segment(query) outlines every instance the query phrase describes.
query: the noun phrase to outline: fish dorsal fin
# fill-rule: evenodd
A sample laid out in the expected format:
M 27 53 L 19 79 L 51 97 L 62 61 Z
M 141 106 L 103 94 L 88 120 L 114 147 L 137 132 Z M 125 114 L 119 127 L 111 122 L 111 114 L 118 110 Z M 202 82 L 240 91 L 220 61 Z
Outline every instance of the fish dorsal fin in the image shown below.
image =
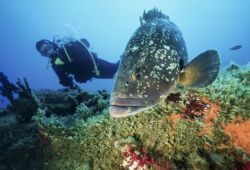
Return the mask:
M 151 10 L 150 10 L 147 12 L 144 11 L 143 14 L 142 18 L 141 16 L 140 19 L 141 25 L 145 23 L 151 22 L 152 21 L 156 19 L 162 19 L 169 20 L 169 17 L 161 12 L 161 11 L 156 8 L 155 8 Z
M 180 73 L 178 80 L 178 84 L 194 87 L 203 87 L 213 82 L 216 78 L 218 74 L 220 66 L 219 53 L 215 50 L 208 50 L 203 53 L 202 53 L 191 61 L 190 63 L 186 65 L 182 71 Z

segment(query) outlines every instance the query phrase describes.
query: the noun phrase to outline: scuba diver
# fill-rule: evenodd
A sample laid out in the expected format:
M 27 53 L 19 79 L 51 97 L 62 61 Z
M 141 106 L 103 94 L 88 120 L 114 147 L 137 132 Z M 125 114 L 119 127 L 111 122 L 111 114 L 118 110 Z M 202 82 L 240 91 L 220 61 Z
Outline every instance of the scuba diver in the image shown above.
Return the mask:
M 93 78 L 108 79 L 113 78 L 117 70 L 119 65 L 119 61 L 116 63 L 111 63 L 102 59 L 98 58 L 95 52 L 90 51 L 90 46 L 89 42 L 85 39 L 77 40 L 73 40 L 66 43 L 61 43 L 61 44 L 44 39 L 36 42 L 36 48 L 41 55 L 49 58 L 53 69 L 57 75 L 59 79 L 60 84 L 66 87 L 72 88 L 73 89 L 78 87 L 73 81 L 74 78 L 76 82 L 85 83 Z

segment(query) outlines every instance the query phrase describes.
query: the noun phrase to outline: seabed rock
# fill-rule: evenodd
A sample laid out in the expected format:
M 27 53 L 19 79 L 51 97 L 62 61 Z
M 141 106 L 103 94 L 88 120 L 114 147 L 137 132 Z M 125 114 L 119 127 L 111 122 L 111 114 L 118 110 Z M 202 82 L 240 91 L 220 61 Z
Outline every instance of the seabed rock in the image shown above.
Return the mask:
M 35 167 L 39 169 L 54 170 L 74 169 L 95 170 L 103 169 L 107 170 L 132 169 L 224 169 L 241 169 L 249 166 L 250 156 L 250 114 L 249 110 L 250 96 L 250 66 L 243 67 L 245 68 L 223 70 L 219 75 L 215 82 L 205 88 L 197 89 L 182 87 L 178 87 L 175 93 L 171 94 L 168 98 L 149 110 L 145 111 L 134 116 L 119 119 L 110 117 L 108 111 L 108 106 L 109 95 L 103 91 L 96 94 L 91 94 L 81 91 L 68 92 L 58 91 L 36 92 L 35 95 L 40 103 L 37 113 L 33 116 L 32 121 L 35 124 L 31 128 L 30 134 L 35 134 L 33 141 L 28 138 L 22 142 L 14 140 L 12 145 L 7 148 L 19 148 L 15 145 L 26 148 L 23 145 L 32 146 L 29 151 L 35 148 L 34 155 L 30 156 L 30 167 Z M 18 169 L 22 169 L 22 163 L 15 162 L 16 157 L 8 157 L 12 163 L 12 168 Z M 5 141 L 11 140 L 11 138 L 5 135 Z M 4 154 L 9 153 L 6 149 Z M 7 160 L 2 157 L 0 160 Z M 11 126 L 8 130 L 12 130 Z M 2 166 L 6 166 L 2 162 Z

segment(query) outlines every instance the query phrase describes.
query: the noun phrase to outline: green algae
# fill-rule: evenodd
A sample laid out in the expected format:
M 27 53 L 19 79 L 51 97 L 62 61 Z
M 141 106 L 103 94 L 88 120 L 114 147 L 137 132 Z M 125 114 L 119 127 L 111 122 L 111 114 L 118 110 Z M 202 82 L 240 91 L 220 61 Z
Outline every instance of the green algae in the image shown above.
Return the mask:
M 249 157 L 246 151 L 241 148 L 235 146 L 228 135 L 224 133 L 223 125 L 234 121 L 237 116 L 241 116 L 245 121 L 250 119 L 249 108 L 250 94 L 250 70 L 249 65 L 243 68 L 230 66 L 227 70 L 223 70 L 219 75 L 215 82 L 205 88 L 198 89 L 183 87 L 178 87 L 176 91 L 179 95 L 177 99 L 172 100 L 168 99 L 162 101 L 156 106 L 142 113 L 129 117 L 119 119 L 109 117 L 108 104 L 109 96 L 103 92 L 93 95 L 83 92 L 70 95 L 70 99 L 60 93 L 56 94 L 57 98 L 64 98 L 63 100 L 54 98 L 52 92 L 49 101 L 47 97 L 43 100 L 51 103 L 40 102 L 40 107 L 33 119 L 42 138 L 47 143 L 42 148 L 42 152 L 36 153 L 39 158 L 39 169 L 54 170 L 77 169 L 89 170 L 106 169 L 104 170 L 125 169 L 122 165 L 124 158 L 122 154 L 129 145 L 136 150 L 140 151 L 143 146 L 147 149 L 147 154 L 150 158 L 154 158 L 163 168 L 166 162 L 170 162 L 170 169 L 230 169 L 239 163 L 239 156 L 248 161 Z M 184 110 L 190 102 L 190 96 L 195 96 L 200 102 L 204 97 L 221 107 L 217 117 L 210 121 L 209 133 L 202 133 L 208 126 L 205 121 L 206 115 L 199 114 L 191 117 L 185 114 Z M 56 111 L 61 111 L 61 107 L 53 107 L 53 101 L 57 99 L 56 106 L 62 102 L 71 103 L 70 106 L 75 105 L 74 112 L 69 113 L 57 114 Z M 183 117 L 178 119 L 174 122 L 171 118 L 171 115 L 178 116 L 182 115 Z M 149 165 L 148 169 L 153 169 L 155 168 Z M 41 101 L 41 96 L 37 98 Z
M 198 89 L 185 88 L 181 87 L 177 90 L 181 95 L 180 100 L 177 104 L 171 101 L 163 101 L 158 105 L 149 110 L 134 116 L 120 119 L 110 118 L 107 108 L 100 110 L 100 113 L 96 116 L 86 118 L 85 114 L 90 112 L 85 105 L 79 105 L 75 114 L 67 118 L 58 116 L 46 117 L 43 110 L 39 110 L 37 115 L 34 118 L 39 128 L 52 142 L 50 148 L 47 148 L 51 159 L 48 161 L 46 169 L 65 169 L 69 168 L 74 169 L 84 166 L 88 169 L 124 169 L 121 166 L 123 158 L 121 155 L 124 146 L 128 144 L 138 148 L 145 146 L 150 156 L 162 163 L 169 160 L 171 163 L 171 169 L 185 168 L 192 169 L 209 169 L 209 166 L 216 166 L 222 168 L 228 168 L 233 167 L 237 159 L 234 155 L 246 155 L 245 152 L 233 146 L 229 138 L 223 131 L 221 124 L 229 121 L 239 114 L 246 119 L 250 118 L 248 105 L 243 103 L 249 102 L 249 68 L 240 70 L 238 69 L 223 71 L 215 82 L 206 88 Z M 221 107 L 221 111 L 218 118 L 215 122 L 211 134 L 201 136 L 197 135 L 204 127 L 204 123 L 199 119 L 192 120 L 180 119 L 174 126 L 168 117 L 171 114 L 179 114 L 183 109 L 188 101 L 187 94 L 190 93 L 195 94 L 201 97 L 206 96 L 215 103 L 220 103 Z M 60 152 L 60 156 L 56 155 Z
M 90 110 L 84 105 L 79 105 L 76 112 L 73 116 L 64 117 L 56 116 L 46 117 L 44 110 L 39 110 L 34 119 L 38 126 L 41 132 L 51 140 L 51 146 L 46 149 L 50 158 L 47 162 L 45 169 L 125 169 L 121 166 L 123 159 L 121 155 L 122 151 L 127 144 L 139 148 L 143 146 L 147 148 L 148 154 L 162 164 L 167 161 L 170 161 L 171 169 L 187 168 L 188 169 L 209 169 L 209 167 L 226 168 L 230 168 L 234 166 L 237 161 L 237 155 L 243 155 L 248 158 L 246 152 L 234 146 L 227 135 L 223 131 L 222 124 L 230 121 L 234 119 L 237 114 L 247 120 L 250 118 L 249 111 L 249 80 L 250 71 L 249 67 L 242 69 L 235 69 L 222 71 L 216 81 L 208 87 L 200 89 L 195 89 L 180 87 L 177 91 L 181 94 L 180 101 L 177 103 L 167 100 L 148 110 L 135 116 L 118 119 L 110 118 L 107 107 L 100 107 L 98 116 L 90 116 Z M 221 109 L 218 119 L 215 120 L 210 134 L 197 135 L 205 126 L 201 119 L 187 120 L 189 119 L 180 119 L 175 124 L 167 117 L 171 114 L 179 114 L 183 109 L 188 101 L 187 94 L 195 94 L 201 98 L 205 96 L 210 100 L 216 103 L 220 103 Z M 103 103 L 107 104 L 104 100 Z
M 226 70 L 222 70 L 218 77 L 212 84 L 205 88 L 199 89 L 193 89 L 194 92 L 197 92 L 205 96 L 208 96 L 209 99 L 215 102 L 219 102 L 221 105 L 222 110 L 220 114 L 221 121 L 227 122 L 233 120 L 238 114 L 246 119 L 250 119 L 250 66 L 248 65 L 240 69 L 239 66 L 234 65 L 230 65 Z

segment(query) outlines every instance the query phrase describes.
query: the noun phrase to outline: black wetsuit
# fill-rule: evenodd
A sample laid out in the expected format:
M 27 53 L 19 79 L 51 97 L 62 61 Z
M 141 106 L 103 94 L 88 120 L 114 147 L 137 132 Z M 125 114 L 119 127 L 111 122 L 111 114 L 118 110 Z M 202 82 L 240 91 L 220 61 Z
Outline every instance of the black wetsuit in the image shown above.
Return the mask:
M 64 45 L 65 48 L 68 54 L 68 58 L 64 49 L 63 48 L 59 48 L 57 53 L 53 54 L 51 57 L 51 61 L 52 67 L 57 75 L 60 81 L 60 84 L 67 87 L 74 88 L 73 78 L 74 80 L 78 82 L 83 83 L 87 82 L 89 80 L 94 77 L 95 78 L 99 78 L 108 79 L 113 78 L 113 77 L 116 72 L 118 68 L 118 63 L 111 63 L 97 57 L 96 53 L 91 52 L 92 56 L 93 56 L 100 74 L 101 75 L 96 75 L 96 73 L 94 67 L 94 63 L 91 57 L 87 48 L 85 47 L 89 47 L 89 43 L 85 39 L 80 40 L 86 45 L 84 46 L 81 42 L 77 41 L 70 42 Z

